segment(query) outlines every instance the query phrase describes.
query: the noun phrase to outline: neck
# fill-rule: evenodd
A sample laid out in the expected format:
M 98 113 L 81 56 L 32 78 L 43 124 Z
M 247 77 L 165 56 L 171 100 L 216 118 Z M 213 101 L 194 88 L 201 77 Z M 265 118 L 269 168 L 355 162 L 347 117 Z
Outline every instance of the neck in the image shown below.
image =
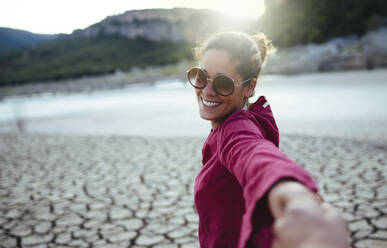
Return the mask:
M 212 130 L 213 130 L 220 124 L 218 122 L 212 121 L 211 124 Z

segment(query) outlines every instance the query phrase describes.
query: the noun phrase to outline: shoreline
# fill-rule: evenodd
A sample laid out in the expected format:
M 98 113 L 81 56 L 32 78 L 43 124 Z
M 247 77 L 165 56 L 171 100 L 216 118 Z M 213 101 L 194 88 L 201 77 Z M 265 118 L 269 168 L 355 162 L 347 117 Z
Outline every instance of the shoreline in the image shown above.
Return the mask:
M 54 81 L 34 82 L 21 85 L 0 87 L 0 100 L 8 97 L 21 96 L 36 96 L 48 94 L 53 95 L 62 94 L 85 93 L 90 93 L 108 90 L 115 90 L 134 86 L 149 85 L 149 86 L 153 85 L 159 81 L 168 81 L 185 80 L 186 75 L 183 72 L 190 66 L 192 62 L 184 61 L 177 64 L 155 67 L 149 67 L 144 69 L 138 68 L 133 68 L 130 72 L 125 72 L 117 70 L 115 73 L 96 76 L 86 76 L 79 78 L 72 78 Z
M 9 97 L 0 103 L 0 132 L 16 132 L 20 130 L 30 133 L 66 134 L 83 135 L 109 135 L 173 137 L 203 137 L 209 134 L 209 124 L 198 116 L 197 104 L 190 86 L 179 81 L 175 82 L 159 82 L 152 85 L 146 84 L 136 87 L 117 90 L 94 91 L 93 93 L 75 93 L 52 96 L 44 95 L 33 97 Z M 266 95 L 275 117 L 280 134 L 296 134 L 323 137 L 337 137 L 368 141 L 383 144 L 387 142 L 387 115 L 384 107 L 387 103 L 386 82 L 387 69 L 378 71 L 336 72 L 321 74 L 308 74 L 285 77 L 281 76 L 263 75 L 262 81 L 257 90 L 256 98 L 260 95 Z M 253 96 L 251 103 L 255 100 Z
M 89 94 L 112 90 L 126 89 L 131 87 L 152 86 L 159 82 L 168 81 L 176 81 L 185 82 L 186 78 L 185 69 L 193 63 L 188 62 L 184 62 L 176 65 L 169 65 L 164 67 L 148 68 L 142 70 L 138 69 L 128 72 L 116 71 L 116 73 L 97 76 L 85 76 L 81 78 L 69 79 L 55 81 L 39 82 L 31 83 L 23 85 L 9 86 L 4 86 L 0 87 L 0 101 L 8 98 L 17 97 L 31 97 L 47 95 L 69 95 L 79 93 L 89 93 Z M 342 70 L 322 71 L 323 72 L 312 71 L 308 71 L 296 73 L 287 73 L 271 72 L 267 73 L 264 66 L 261 77 L 292 77 L 312 75 L 326 75 L 338 73 L 374 72 L 387 70 L 385 67 L 375 68 L 370 70 L 365 68 L 358 68 Z M 170 72 L 170 70 L 176 70 L 178 67 L 179 71 Z

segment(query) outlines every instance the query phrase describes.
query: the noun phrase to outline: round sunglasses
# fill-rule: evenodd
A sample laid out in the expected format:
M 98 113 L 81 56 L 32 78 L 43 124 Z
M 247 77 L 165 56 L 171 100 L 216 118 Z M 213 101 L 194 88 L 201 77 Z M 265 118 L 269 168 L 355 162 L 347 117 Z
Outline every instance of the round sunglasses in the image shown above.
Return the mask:
M 208 81 L 212 81 L 213 83 L 213 87 L 216 93 L 222 96 L 227 96 L 231 95 L 234 91 L 235 87 L 237 87 L 253 79 L 254 77 L 248 79 L 241 82 L 237 84 L 232 78 L 226 75 L 222 74 L 218 75 L 213 79 L 208 78 L 206 72 L 199 68 L 195 67 L 187 71 L 188 80 L 191 85 L 195 88 L 200 89 L 202 89 L 206 87 Z

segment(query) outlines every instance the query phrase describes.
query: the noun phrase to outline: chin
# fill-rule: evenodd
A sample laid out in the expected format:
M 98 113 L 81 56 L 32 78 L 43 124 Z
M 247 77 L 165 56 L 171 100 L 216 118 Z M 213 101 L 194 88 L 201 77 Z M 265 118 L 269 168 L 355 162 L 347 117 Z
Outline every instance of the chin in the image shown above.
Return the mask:
M 215 119 L 211 116 L 205 113 L 200 113 L 200 117 L 205 120 L 211 121 Z
M 200 117 L 205 120 L 212 121 L 219 119 L 219 117 L 218 116 L 213 114 L 214 113 L 209 113 L 205 111 L 200 110 Z

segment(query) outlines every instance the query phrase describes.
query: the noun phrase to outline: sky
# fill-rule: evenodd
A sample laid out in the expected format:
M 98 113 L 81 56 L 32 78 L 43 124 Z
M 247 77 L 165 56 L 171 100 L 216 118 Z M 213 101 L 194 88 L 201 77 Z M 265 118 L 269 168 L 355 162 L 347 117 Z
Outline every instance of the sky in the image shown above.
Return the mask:
M 128 10 L 137 9 L 162 8 L 167 8 L 182 7 L 204 9 L 211 9 L 227 13 L 235 16 L 256 19 L 264 12 L 264 0 L 240 0 L 236 1 L 218 0 L 121 0 L 111 0 L 107 1 L 95 0 L 0 0 L 0 27 L 6 27 L 25 30 L 36 33 L 54 34 L 57 33 L 70 33 L 76 29 L 82 29 L 87 27 L 102 20 L 106 17 L 123 13 Z

